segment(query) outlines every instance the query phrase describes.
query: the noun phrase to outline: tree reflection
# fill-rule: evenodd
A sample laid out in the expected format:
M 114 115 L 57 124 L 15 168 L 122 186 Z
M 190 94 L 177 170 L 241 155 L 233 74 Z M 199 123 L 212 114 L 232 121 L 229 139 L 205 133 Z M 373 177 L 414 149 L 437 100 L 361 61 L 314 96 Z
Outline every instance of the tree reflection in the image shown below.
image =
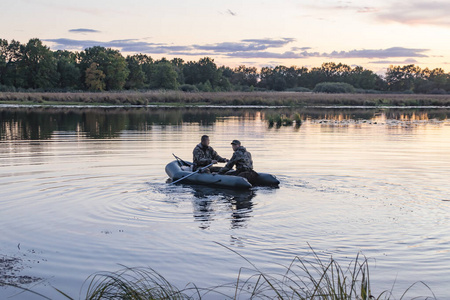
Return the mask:
M 64 131 L 75 132 L 93 139 L 116 138 L 125 130 L 134 130 L 145 131 L 150 129 L 154 125 L 178 125 L 186 123 L 190 124 L 194 123 L 204 126 L 211 126 L 224 118 L 235 117 L 239 120 L 266 120 L 267 114 L 278 115 L 285 115 L 296 114 L 300 120 L 323 120 L 332 121 L 361 120 L 374 121 L 382 119 L 419 121 L 438 120 L 447 120 L 450 113 L 450 109 L 388 109 L 378 108 L 372 109 L 300 108 L 296 110 L 291 108 L 279 108 L 275 109 L 251 108 L 240 109 L 234 108 L 152 108 L 148 107 L 140 108 L 47 108 L 32 107 L 28 108 L 0 108 L 0 140 L 41 140 L 50 139 L 56 131 Z
M 230 219 L 232 229 L 244 227 L 247 221 L 251 216 L 253 204 L 252 199 L 256 196 L 253 190 L 241 190 L 237 191 L 229 189 L 216 188 L 204 186 L 191 186 L 195 198 L 193 202 L 194 210 L 194 217 L 196 221 L 200 222 L 199 228 L 208 230 L 218 210 L 225 210 L 231 212 Z

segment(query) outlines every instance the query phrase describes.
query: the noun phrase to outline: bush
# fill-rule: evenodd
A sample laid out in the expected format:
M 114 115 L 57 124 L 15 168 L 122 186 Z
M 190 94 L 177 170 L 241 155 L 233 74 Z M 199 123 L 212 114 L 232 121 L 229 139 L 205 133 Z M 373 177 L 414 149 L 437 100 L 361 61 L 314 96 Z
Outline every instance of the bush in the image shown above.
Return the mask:
M 16 88 L 14 86 L 10 86 L 2 85 L 0 83 L 0 92 L 16 92 Z
M 428 93 L 433 94 L 445 94 L 447 93 L 444 89 L 436 88 L 432 90 Z
M 346 83 L 340 82 L 324 82 L 317 84 L 314 89 L 313 92 L 320 93 L 355 93 L 355 88 L 351 85 Z
M 286 91 L 293 92 L 310 92 L 312 91 L 308 88 L 302 87 L 294 87 L 296 88 L 291 88 L 286 90 Z
M 179 87 L 179 88 L 181 91 L 188 92 L 197 92 L 200 90 L 194 85 L 188 84 L 184 84 Z

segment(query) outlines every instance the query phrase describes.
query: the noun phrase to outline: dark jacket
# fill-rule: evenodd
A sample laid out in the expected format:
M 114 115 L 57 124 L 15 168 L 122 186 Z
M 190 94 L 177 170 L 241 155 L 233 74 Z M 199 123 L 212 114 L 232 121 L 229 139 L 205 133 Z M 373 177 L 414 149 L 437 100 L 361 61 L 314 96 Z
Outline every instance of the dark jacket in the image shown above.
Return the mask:
M 211 164 L 212 160 L 216 160 L 219 162 L 226 162 L 226 159 L 221 157 L 212 147 L 208 146 L 204 146 L 200 143 L 194 148 L 193 153 L 193 158 L 194 168 L 203 167 L 208 165 Z
M 253 170 L 253 163 L 251 155 L 251 153 L 247 151 L 245 147 L 241 146 L 239 146 L 234 152 L 232 157 L 228 162 L 224 168 L 222 168 L 220 172 L 223 173 L 233 168 L 233 166 L 236 166 L 236 170 L 239 172 L 243 172 L 251 170 Z

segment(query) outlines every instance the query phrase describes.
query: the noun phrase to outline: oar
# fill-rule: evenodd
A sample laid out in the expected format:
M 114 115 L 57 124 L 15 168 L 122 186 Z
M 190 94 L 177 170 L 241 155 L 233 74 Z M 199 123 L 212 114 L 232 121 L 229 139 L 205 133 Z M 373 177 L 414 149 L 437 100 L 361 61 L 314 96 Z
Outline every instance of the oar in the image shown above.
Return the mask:
M 202 168 L 197 169 L 196 171 L 189 174 L 175 181 L 170 183 L 170 184 L 174 184 L 187 178 L 198 172 L 210 167 L 211 166 L 214 164 L 212 163 Z

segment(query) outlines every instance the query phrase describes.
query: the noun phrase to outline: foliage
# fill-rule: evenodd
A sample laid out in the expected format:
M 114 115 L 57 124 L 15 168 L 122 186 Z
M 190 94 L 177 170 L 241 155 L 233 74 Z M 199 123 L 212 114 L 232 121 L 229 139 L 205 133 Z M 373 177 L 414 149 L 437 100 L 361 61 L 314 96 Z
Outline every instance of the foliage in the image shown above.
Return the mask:
M 85 79 L 85 83 L 87 87 L 90 91 L 102 91 L 105 89 L 106 85 L 104 81 L 104 80 L 106 76 L 103 72 L 103 71 L 98 69 L 98 64 L 94 62 L 92 62 L 90 66 L 86 70 Z
M 35 37 L 24 44 L 14 40 L 10 42 L 0 38 L 0 84 L 3 91 L 26 90 L 34 91 L 39 90 L 51 91 L 68 90 L 98 90 L 115 91 L 124 89 L 131 90 L 154 89 L 177 89 L 181 86 L 185 89 L 190 86 L 195 86 L 199 90 L 205 92 L 240 91 L 250 92 L 257 91 L 302 91 L 312 90 L 320 83 L 343 83 L 351 85 L 361 93 L 365 91 L 372 93 L 378 91 L 397 93 L 446 94 L 450 92 L 450 75 L 439 68 L 433 69 L 422 69 L 416 65 L 390 66 L 384 77 L 360 66 L 352 67 L 343 63 L 325 62 L 321 66 L 309 69 L 305 67 L 289 66 L 262 67 L 260 71 L 255 67 L 240 65 L 234 68 L 223 66 L 218 67 L 212 58 L 208 57 L 186 62 L 180 58 L 174 58 L 169 61 L 165 58 L 155 61 L 150 56 L 140 54 L 124 57 L 118 50 L 97 46 L 91 47 L 80 52 L 60 51 L 52 51 Z M 97 66 L 93 69 L 93 63 Z
M 355 91 L 354 87 L 351 85 L 346 83 L 340 82 L 323 82 L 317 84 L 313 91 L 315 92 L 322 93 L 354 93 Z

